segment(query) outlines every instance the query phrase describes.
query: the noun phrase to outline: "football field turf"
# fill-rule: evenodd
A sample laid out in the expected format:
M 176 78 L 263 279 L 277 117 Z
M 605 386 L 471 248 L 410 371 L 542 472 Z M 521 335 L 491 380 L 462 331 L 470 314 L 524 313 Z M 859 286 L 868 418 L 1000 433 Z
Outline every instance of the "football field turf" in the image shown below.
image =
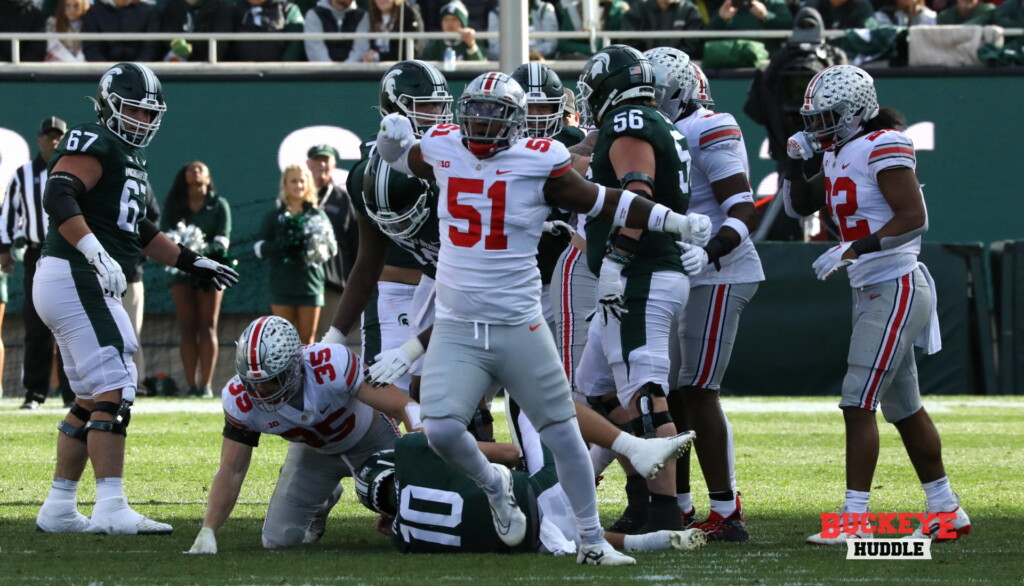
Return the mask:
M 1024 584 L 1024 397 L 944 397 L 925 400 L 942 436 L 947 473 L 973 523 L 974 532 L 958 543 L 934 545 L 930 561 L 846 561 L 846 549 L 804 546 L 806 536 L 820 529 L 820 513 L 838 511 L 843 499 L 843 427 L 835 398 L 725 399 L 735 435 L 738 480 L 752 542 L 744 544 L 713 543 L 696 552 L 637 553 L 638 566 L 622 568 L 583 567 L 570 558 L 535 555 L 405 555 L 394 552 L 373 527 L 374 515 L 359 504 L 350 478 L 321 543 L 287 551 L 267 552 L 260 545 L 260 526 L 287 444 L 278 437 L 262 436 L 236 509 L 218 535 L 218 556 L 183 556 L 200 528 L 209 486 L 218 463 L 223 421 L 217 401 L 140 399 L 129 430 L 126 470 L 126 494 L 138 511 L 175 526 L 172 536 L 47 535 L 35 532 L 34 517 L 48 491 L 53 471 L 56 429 L 64 409 L 18 410 L 16 400 L 0 400 L 0 583 L 121 584 L 416 584 L 420 585 L 552 582 L 564 583 L 713 584 L 975 583 Z M 893 426 L 881 423 L 882 451 L 870 501 L 873 512 L 922 512 L 925 499 Z M 616 520 L 624 501 L 622 472 L 609 469 L 597 492 L 604 525 Z M 96 491 L 90 467 L 79 490 L 80 511 L 90 515 Z M 693 490 L 700 517 L 708 513 L 706 492 L 694 457 Z M 503 418 L 496 415 L 499 439 L 508 437 Z

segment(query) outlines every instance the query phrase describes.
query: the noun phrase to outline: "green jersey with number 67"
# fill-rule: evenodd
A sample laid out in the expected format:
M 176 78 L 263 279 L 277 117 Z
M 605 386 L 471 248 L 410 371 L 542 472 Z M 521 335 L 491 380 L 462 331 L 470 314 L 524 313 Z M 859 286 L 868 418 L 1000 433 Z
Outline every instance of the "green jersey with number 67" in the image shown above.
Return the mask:
M 690 156 L 686 139 L 665 116 L 652 107 L 633 105 L 623 105 L 612 110 L 604 116 L 587 177 L 597 183 L 610 187 L 620 188 L 620 182 L 609 156 L 611 145 L 617 138 L 634 137 L 649 143 L 653 148 L 655 159 L 653 200 L 679 213 L 685 213 L 689 204 Z M 660 271 L 683 271 L 674 237 L 665 233 L 644 231 L 638 249 L 622 273 L 626 277 Z M 586 223 L 587 254 L 588 266 L 595 275 L 599 274 L 612 224 L 611 219 L 591 218 Z
M 146 210 L 147 176 L 145 151 L 128 145 L 112 132 L 99 124 L 90 123 L 72 127 L 58 146 L 49 164 L 50 171 L 62 157 L 68 155 L 84 155 L 96 158 L 102 166 L 102 175 L 96 185 L 77 201 L 85 221 L 109 255 L 120 265 L 125 274 L 132 274 L 141 252 L 141 240 L 136 227 Z M 73 270 L 94 271 L 83 255 L 61 235 L 51 216 L 42 255 L 68 260 Z

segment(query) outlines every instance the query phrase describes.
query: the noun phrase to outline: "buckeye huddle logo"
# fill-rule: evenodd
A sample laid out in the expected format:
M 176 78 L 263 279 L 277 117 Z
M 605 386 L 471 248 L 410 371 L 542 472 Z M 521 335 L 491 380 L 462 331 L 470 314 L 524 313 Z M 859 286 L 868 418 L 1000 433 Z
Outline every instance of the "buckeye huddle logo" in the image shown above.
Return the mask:
M 954 525 L 956 513 L 824 513 L 820 514 L 822 537 L 833 538 L 845 533 L 851 537 L 847 540 L 847 559 L 874 560 L 896 559 L 915 560 L 931 560 L 931 539 L 927 537 L 918 539 L 907 538 L 915 532 L 915 524 L 931 528 L 939 539 L 955 539 L 957 535 Z

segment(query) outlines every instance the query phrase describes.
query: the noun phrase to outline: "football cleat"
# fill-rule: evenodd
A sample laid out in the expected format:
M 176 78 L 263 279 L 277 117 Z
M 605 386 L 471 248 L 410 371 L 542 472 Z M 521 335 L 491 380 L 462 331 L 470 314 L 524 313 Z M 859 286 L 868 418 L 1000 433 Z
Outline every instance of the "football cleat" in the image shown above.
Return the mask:
M 648 479 L 654 479 L 664 467 L 666 462 L 682 456 L 692 444 L 696 434 L 692 431 L 688 431 L 669 438 L 654 438 L 643 441 L 643 450 L 637 450 L 639 453 L 630 458 L 630 462 L 641 475 Z
M 958 494 L 954 493 L 954 498 L 941 506 L 939 511 L 928 511 L 932 513 L 937 512 L 954 512 L 956 516 L 953 522 L 954 537 L 939 537 L 939 530 L 940 520 L 934 519 L 926 526 L 922 525 L 912 534 L 904 539 L 928 539 L 945 542 L 958 540 L 961 536 L 972 533 L 972 527 L 971 522 L 967 514 L 960 506 L 960 499 Z
M 694 528 L 681 531 L 672 531 L 670 537 L 670 544 L 674 550 L 689 551 L 699 549 L 705 546 L 707 542 L 706 534 L 699 529 Z
M 684 529 L 688 529 L 692 527 L 697 523 L 696 518 L 696 512 L 695 507 L 691 506 L 690 510 L 686 512 L 680 512 Z
M 37 514 L 36 527 L 39 532 L 54 533 L 75 533 L 88 532 L 90 523 L 89 518 L 81 514 L 72 503 L 64 504 L 57 504 L 47 501 L 42 506 Z
M 749 542 L 749 534 L 745 526 L 739 494 L 736 494 L 736 510 L 728 517 L 724 517 L 712 510 L 706 520 L 700 523 L 696 523 L 693 527 L 701 530 L 709 542 L 721 541 L 730 542 Z
M 313 518 L 306 530 L 303 541 L 304 544 L 316 543 L 321 539 L 325 531 L 327 520 L 331 511 L 340 499 L 345 487 L 340 482 L 327 499 L 314 514 Z
M 581 543 L 577 555 L 577 564 L 594 565 L 615 566 L 636 565 L 635 559 L 615 550 L 606 540 L 603 539 L 596 543 Z
M 113 497 L 96 502 L 90 523 L 89 532 L 113 535 L 168 535 L 173 532 L 172 525 L 155 521 L 131 509 L 124 497 Z
M 518 545 L 524 540 L 526 529 L 526 517 L 518 505 L 513 489 L 513 482 L 511 471 L 505 466 L 491 463 L 491 465 L 500 476 L 502 486 L 496 498 L 498 502 L 496 503 L 488 496 L 495 529 L 502 542 L 511 547 Z

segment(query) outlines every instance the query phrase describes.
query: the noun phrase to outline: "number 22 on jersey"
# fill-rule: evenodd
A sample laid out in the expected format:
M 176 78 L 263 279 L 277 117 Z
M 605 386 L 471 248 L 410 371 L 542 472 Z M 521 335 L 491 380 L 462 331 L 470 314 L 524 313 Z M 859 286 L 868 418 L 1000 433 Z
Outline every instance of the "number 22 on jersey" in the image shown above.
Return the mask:
M 827 203 L 833 218 L 836 222 L 843 242 L 851 242 L 869 236 L 871 232 L 868 220 L 862 219 L 851 223 L 849 218 L 855 214 L 858 208 L 856 183 L 850 177 L 837 177 L 834 181 L 826 175 L 825 180 Z

